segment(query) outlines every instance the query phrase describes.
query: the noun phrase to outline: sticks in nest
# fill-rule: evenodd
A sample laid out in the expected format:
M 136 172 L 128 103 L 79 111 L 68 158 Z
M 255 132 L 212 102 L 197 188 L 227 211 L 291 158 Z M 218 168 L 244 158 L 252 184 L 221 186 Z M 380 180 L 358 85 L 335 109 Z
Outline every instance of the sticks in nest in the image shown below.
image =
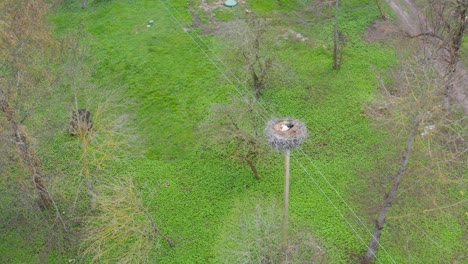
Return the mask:
M 266 131 L 267 137 L 269 144 L 278 149 L 283 151 L 288 150 L 294 149 L 298 147 L 306 140 L 307 136 L 307 129 L 304 123 L 300 122 L 299 120 L 286 118 L 280 118 L 269 121 L 267 124 L 265 131 Z

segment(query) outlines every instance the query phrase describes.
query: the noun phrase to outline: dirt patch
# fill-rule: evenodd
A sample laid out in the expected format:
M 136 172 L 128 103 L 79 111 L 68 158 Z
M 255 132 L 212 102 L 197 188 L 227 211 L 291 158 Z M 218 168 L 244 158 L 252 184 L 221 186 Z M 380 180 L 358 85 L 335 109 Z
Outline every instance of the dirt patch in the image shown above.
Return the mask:
M 211 12 L 212 10 L 224 5 L 224 1 L 223 0 L 217 1 L 213 3 L 209 4 L 207 0 L 202 0 L 200 5 L 200 9 L 202 9 L 206 12 Z
M 386 40 L 394 37 L 398 35 L 400 31 L 399 32 L 399 28 L 390 22 L 386 20 L 377 20 L 369 26 L 366 33 L 365 34 L 365 39 L 369 42 L 378 42 Z
M 202 0 L 199 2 L 197 1 L 199 4 L 191 2 L 189 6 L 189 10 L 191 14 L 192 18 L 192 26 L 181 28 L 185 31 L 188 31 L 192 29 L 197 28 L 201 29 L 200 35 L 212 34 L 219 30 L 220 25 L 223 22 L 220 22 L 216 19 L 215 10 L 225 8 L 227 9 L 236 8 L 236 9 L 241 8 L 246 5 L 246 0 L 237 0 L 238 5 L 235 7 L 226 7 L 224 4 L 225 0 L 218 0 L 213 2 L 206 0 Z M 245 12 L 249 12 L 249 10 L 244 8 Z
M 219 0 L 214 2 L 210 4 L 207 0 L 202 0 L 200 6 L 198 6 L 206 12 L 210 12 L 215 9 L 224 5 L 225 0 Z M 238 5 L 244 5 L 246 1 L 244 0 L 238 0 Z
M 308 41 L 309 39 L 310 38 L 306 37 L 300 33 L 295 31 L 292 29 L 288 29 L 280 36 L 284 39 L 291 40 L 302 42 Z

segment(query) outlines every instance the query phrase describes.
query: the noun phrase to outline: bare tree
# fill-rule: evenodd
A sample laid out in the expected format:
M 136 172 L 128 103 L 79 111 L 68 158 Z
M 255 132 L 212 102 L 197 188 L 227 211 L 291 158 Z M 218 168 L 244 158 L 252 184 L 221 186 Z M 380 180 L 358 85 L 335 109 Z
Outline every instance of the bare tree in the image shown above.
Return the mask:
M 444 57 L 448 64 L 447 72 L 455 71 L 456 65 L 459 59 L 459 54 L 466 25 L 468 19 L 467 14 L 468 2 L 461 0 L 455 0 L 451 1 L 428 1 L 427 18 L 427 32 L 423 32 L 422 35 L 426 35 L 442 41 L 439 47 L 445 51 Z
M 265 35 L 267 28 L 266 20 L 258 17 L 255 13 L 251 12 L 247 14 L 247 21 L 249 29 L 248 35 L 251 35 L 246 40 L 242 49 L 242 54 L 245 60 L 252 81 L 256 99 L 259 99 L 261 94 L 267 83 L 268 74 L 272 64 L 272 59 L 269 54 L 265 53 Z
M 383 8 L 381 0 L 374 0 L 374 2 L 378 9 L 382 20 L 386 20 L 387 18 L 387 17 Z
M 338 23 L 339 13 L 339 0 L 335 0 L 335 7 L 334 12 L 335 10 L 334 19 L 333 41 L 333 69 L 336 70 L 340 69 L 343 58 L 343 50 L 345 46 L 346 42 L 346 38 L 344 34 L 343 33 L 339 31 Z
M 338 55 L 338 43 L 339 39 L 338 22 L 339 1 L 340 0 L 336 0 L 335 10 L 334 25 L 333 44 L 334 45 L 333 52 L 333 69 L 335 70 L 337 70 L 341 67 L 340 66 Z
M 148 263 L 150 260 L 150 254 L 158 247 L 159 239 L 166 241 L 171 247 L 175 246 L 175 242 L 161 231 L 154 218 L 143 204 L 141 199 L 130 177 L 126 177 L 118 180 L 113 179 L 99 186 L 100 193 L 105 193 L 105 195 L 96 195 L 97 208 L 96 213 L 86 218 L 84 228 L 85 237 L 82 242 L 82 255 L 91 257 L 91 263 L 99 263 L 103 261 L 115 261 L 125 263 Z M 127 250 L 121 250 L 121 245 L 125 245 Z
M 419 122 L 415 116 L 412 121 L 412 127 L 409 133 L 408 139 L 403 155 L 402 161 L 399 168 L 397 173 L 394 178 L 392 186 L 390 190 L 386 195 L 383 202 L 381 209 L 375 222 L 375 228 L 372 235 L 371 241 L 368 247 L 363 263 L 367 264 L 373 262 L 379 243 L 382 231 L 386 222 L 387 215 L 388 211 L 392 205 L 397 196 L 397 193 L 403 176 L 407 168 L 415 137 L 417 131 L 419 127 Z
M 459 67 L 460 50 L 468 18 L 467 14 L 468 2 L 462 0 L 438 1 L 428 1 L 425 10 L 425 15 L 413 14 L 420 18 L 420 27 L 419 32 L 413 34 L 411 37 L 423 38 L 423 48 L 425 51 L 427 59 L 433 60 L 434 63 L 445 83 L 445 93 L 444 104 L 448 109 L 451 99 L 461 102 L 466 112 L 468 108 L 466 92 L 466 83 L 467 77 L 456 73 Z M 412 12 L 419 12 L 414 7 Z
M 133 147 L 138 144 L 138 137 L 130 135 L 137 132 L 132 130 L 128 124 L 129 115 L 120 114 L 116 96 L 109 93 L 101 96 L 106 99 L 93 100 L 81 102 L 76 101 L 71 114 L 70 127 L 69 134 L 76 137 L 80 144 L 80 174 L 87 189 L 87 193 L 90 203 L 90 210 L 96 209 L 96 197 L 99 193 L 96 184 L 100 178 L 106 178 L 106 174 L 103 165 L 110 160 L 115 160 L 124 155 L 132 154 L 134 156 L 139 156 L 138 151 L 132 151 Z M 89 109 L 80 108 L 80 105 L 87 105 Z M 82 92 L 86 97 L 86 91 L 82 90 L 75 92 Z M 78 98 L 77 93 L 74 98 Z
M 69 101 L 63 107 L 69 111 L 68 134 L 76 138 L 80 147 L 80 158 L 76 168 L 86 187 L 87 194 L 89 201 L 89 208 L 93 211 L 96 207 L 96 196 L 98 192 L 96 187 L 99 176 L 104 173 L 101 169 L 104 162 L 116 159 L 123 155 L 130 153 L 130 146 L 137 143 L 137 137 L 130 134 L 137 134 L 128 124 L 128 114 L 123 114 L 124 110 L 118 102 L 117 95 L 107 91 L 99 89 L 91 81 L 92 60 L 88 60 L 89 56 L 88 49 L 80 42 L 83 32 L 67 34 L 62 40 L 62 59 L 60 71 L 60 83 L 69 88 Z M 131 101 L 127 101 L 127 105 L 131 105 Z M 140 155 L 132 151 L 132 155 Z
M 32 176 L 32 183 L 39 196 L 41 208 L 51 208 L 52 200 L 46 187 L 39 157 L 36 152 L 33 139 L 24 123 L 31 113 L 31 109 L 41 97 L 40 93 L 44 93 L 51 77 L 45 65 L 35 65 L 36 59 L 48 50 L 51 43 L 46 23 L 47 4 L 40 0 L 21 0 L 19 1 L 6 1 L 1 4 L 2 16 L 0 20 L 0 46 L 2 51 L 0 55 L 3 62 L 0 69 L 1 78 L 0 83 L 0 112 L 5 116 L 11 140 L 15 145 L 21 161 Z
M 322 243 L 315 235 L 311 233 L 312 228 L 297 228 L 291 232 L 290 241 L 286 249 L 281 242 L 282 231 L 281 227 L 282 211 L 280 206 L 281 202 L 263 194 L 256 199 L 252 199 L 237 201 L 232 209 L 231 217 L 227 219 L 224 224 L 226 230 L 221 233 L 220 239 L 215 248 L 219 248 L 220 253 L 215 258 L 215 263 L 257 263 L 261 264 L 274 263 L 292 264 L 293 263 L 331 263 L 327 258 L 327 253 Z
M 239 67 L 238 63 L 243 66 L 241 71 L 234 70 L 247 77 L 247 83 L 253 88 L 254 96 L 258 100 L 266 87 L 271 77 L 271 72 L 274 61 L 274 55 L 271 49 L 271 40 L 268 35 L 268 19 L 259 17 L 254 11 L 247 10 L 245 14 L 245 19 L 235 21 L 220 30 L 225 37 L 230 46 L 231 54 L 227 54 L 228 59 L 235 67 Z
M 219 144 L 225 147 L 233 144 L 234 148 L 229 150 L 230 156 L 243 161 L 248 164 L 254 175 L 257 179 L 262 178 L 255 164 L 257 159 L 264 154 L 267 150 L 265 146 L 262 132 L 263 128 L 262 123 L 262 117 L 265 118 L 265 113 L 257 106 L 257 102 L 246 99 L 238 98 L 233 98 L 229 104 L 217 104 L 213 106 L 211 114 L 209 118 L 201 127 L 201 134 L 206 140 L 207 144 Z
M 387 215 L 391 207 L 395 202 L 399 194 L 399 190 L 402 180 L 407 170 L 411 155 L 414 150 L 414 143 L 420 134 L 423 137 L 425 132 L 430 129 L 434 129 L 432 124 L 438 111 L 438 106 L 443 93 L 443 84 L 438 77 L 433 65 L 424 58 L 420 58 L 413 59 L 413 62 L 402 65 L 402 71 L 397 76 L 397 81 L 398 87 L 391 91 L 383 84 L 382 85 L 386 101 L 385 105 L 382 109 L 388 112 L 389 116 L 384 122 L 395 129 L 394 134 L 398 135 L 400 131 L 408 131 L 406 139 L 406 143 L 397 172 L 393 178 L 390 190 L 386 193 L 382 203 L 380 204 L 378 215 L 375 221 L 375 227 L 366 253 L 363 259 L 363 263 L 371 263 L 375 258 L 377 250 L 380 244 L 379 240 L 387 220 Z

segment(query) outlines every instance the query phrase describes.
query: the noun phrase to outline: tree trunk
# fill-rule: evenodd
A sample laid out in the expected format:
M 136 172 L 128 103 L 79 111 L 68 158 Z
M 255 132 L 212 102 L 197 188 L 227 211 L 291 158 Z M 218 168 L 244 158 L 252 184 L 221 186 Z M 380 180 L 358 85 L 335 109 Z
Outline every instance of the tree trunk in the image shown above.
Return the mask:
M 386 20 L 386 16 L 382 7 L 382 5 L 380 1 L 381 0 L 374 0 L 375 3 L 378 9 L 381 16 L 382 21 L 383 20 Z
M 260 79 L 256 72 L 254 66 L 250 67 L 250 69 L 252 74 L 253 84 L 254 82 L 255 98 L 257 100 L 259 100 L 261 94 L 262 84 Z
M 468 4 L 462 2 L 462 0 L 458 0 L 457 5 L 454 11 L 457 15 L 456 23 L 453 30 L 449 30 L 449 34 L 448 55 L 448 63 L 445 78 L 446 82 L 445 101 L 445 105 L 448 109 L 450 105 L 450 99 L 454 91 L 455 82 L 457 77 L 456 75 L 457 65 L 460 55 L 459 51 L 461 47 L 465 28 L 466 15 L 466 11 Z
M 12 141 L 15 145 L 20 161 L 30 174 L 32 184 L 39 195 L 39 204 L 42 209 L 49 209 L 52 205 L 52 200 L 47 190 L 41 170 L 40 161 L 25 126 L 21 124 L 18 111 L 24 107 L 31 108 L 26 99 L 35 95 L 34 91 L 40 89 L 42 79 L 47 76 L 47 72 L 34 66 L 36 61 L 30 57 L 34 54 L 40 54 L 48 49 L 50 42 L 50 32 L 45 23 L 47 15 L 48 6 L 43 0 L 9 0 L 2 2 L 2 14 L 0 30 L 0 45 L 2 61 L 2 85 L 0 89 L 0 112 L 4 113 Z
M 334 70 L 338 70 L 340 67 L 338 60 L 338 40 L 339 36 L 338 31 L 338 16 L 339 0 L 336 0 L 335 12 L 334 25 L 334 33 L 333 42 L 334 46 L 333 51 L 333 68 Z
M 454 29 L 454 35 L 452 38 L 452 44 L 454 51 L 454 56 L 455 56 L 457 60 L 459 56 L 459 49 L 461 48 L 462 42 L 463 37 L 465 29 L 465 24 L 467 19 L 467 10 L 468 6 L 467 2 L 462 3 L 462 0 L 458 0 L 457 7 L 456 5 L 455 11 L 458 15 L 455 31 Z
M 31 145 L 30 139 L 25 127 L 18 124 L 17 118 L 14 111 L 9 103 L 5 94 L 0 91 L 2 97 L 0 101 L 0 109 L 5 115 L 11 131 L 16 148 L 21 158 L 21 160 L 24 165 L 32 175 L 33 184 L 39 196 L 39 204 L 42 209 L 49 209 L 52 205 L 52 200 L 48 192 L 42 175 L 40 171 L 40 163 L 36 153 Z
M 166 235 L 160 231 L 160 230 L 157 225 L 156 222 L 153 217 L 143 205 L 137 199 L 136 201 L 137 203 L 140 208 L 145 214 L 148 219 L 151 223 L 153 227 L 153 231 L 156 235 L 161 237 L 172 247 L 174 247 L 176 245 L 174 241 Z
M 364 264 L 368 264 L 373 262 L 379 244 L 379 240 L 386 221 L 387 213 L 392 204 L 395 200 L 400 183 L 408 164 L 411 151 L 414 140 L 419 123 L 416 119 L 413 123 L 413 126 L 410 132 L 405 150 L 403 155 L 403 159 L 397 174 L 394 179 L 392 187 L 385 197 L 383 205 L 381 210 L 375 222 L 375 227 L 370 244 L 369 244 L 367 252 L 363 261 Z
M 249 158 L 244 158 L 245 160 L 249 165 L 254 175 L 257 179 L 261 179 L 261 177 L 258 172 L 255 166 L 252 161 L 253 160 L 247 159 Z

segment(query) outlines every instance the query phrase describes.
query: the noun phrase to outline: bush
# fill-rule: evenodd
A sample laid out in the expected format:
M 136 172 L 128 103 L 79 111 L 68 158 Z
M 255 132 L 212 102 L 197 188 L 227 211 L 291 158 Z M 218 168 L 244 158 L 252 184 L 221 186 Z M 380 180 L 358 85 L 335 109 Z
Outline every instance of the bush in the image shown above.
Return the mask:
M 305 228 L 291 230 L 288 247 L 284 249 L 282 241 L 282 216 L 281 203 L 274 199 L 267 199 L 263 198 L 252 200 L 262 201 L 254 204 L 246 204 L 246 202 L 238 202 L 233 209 L 233 217 L 227 221 L 226 226 L 227 232 L 223 233 L 218 248 L 219 255 L 216 263 L 323 263 L 325 260 L 325 250 L 310 231 Z

